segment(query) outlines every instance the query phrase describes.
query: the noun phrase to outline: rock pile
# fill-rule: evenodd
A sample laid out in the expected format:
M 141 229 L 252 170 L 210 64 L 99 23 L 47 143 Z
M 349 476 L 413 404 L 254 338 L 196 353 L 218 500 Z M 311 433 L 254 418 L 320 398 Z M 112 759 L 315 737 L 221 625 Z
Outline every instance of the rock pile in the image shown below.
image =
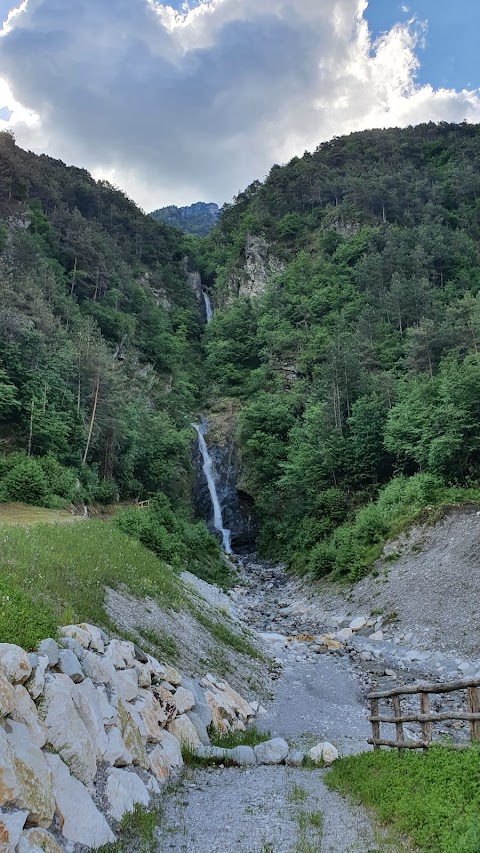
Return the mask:
M 37 654 L 28 654 L 16 645 L 0 644 L 0 853 L 59 853 L 63 850 L 94 849 L 115 841 L 115 825 L 138 804 L 148 806 L 153 796 L 160 793 L 160 785 L 183 764 L 181 745 L 187 744 L 193 749 L 209 749 L 209 725 L 223 732 L 242 730 L 255 715 L 255 709 L 225 682 L 208 675 L 200 682 L 184 676 L 173 667 L 141 651 L 131 642 L 112 639 L 94 625 L 82 624 L 61 628 L 59 642 L 49 638 L 40 643 Z

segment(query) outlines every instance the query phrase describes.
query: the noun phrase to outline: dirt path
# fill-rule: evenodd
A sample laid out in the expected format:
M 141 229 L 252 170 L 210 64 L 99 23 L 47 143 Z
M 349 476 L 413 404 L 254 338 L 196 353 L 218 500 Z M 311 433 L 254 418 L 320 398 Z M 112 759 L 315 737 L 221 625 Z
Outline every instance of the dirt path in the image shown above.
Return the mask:
M 190 771 L 176 790 L 169 792 L 164 801 L 164 812 L 158 839 L 158 851 L 174 851 L 186 853 L 345 853 L 390 850 L 383 839 L 379 842 L 367 816 L 362 810 L 353 807 L 324 785 L 324 770 L 258 766 L 250 769 L 218 768 Z M 263 641 L 282 663 L 281 674 L 275 685 L 275 693 L 258 725 L 275 736 L 285 737 L 292 745 L 305 749 L 325 739 L 334 743 L 343 755 L 365 750 L 369 730 L 366 708 L 362 700 L 360 680 L 348 659 L 324 655 L 302 656 L 266 635 Z M 258 588 L 250 570 L 249 582 L 252 598 L 256 600 Z M 279 595 L 269 595 L 269 607 L 278 607 Z M 246 613 L 248 609 L 248 592 L 242 594 Z

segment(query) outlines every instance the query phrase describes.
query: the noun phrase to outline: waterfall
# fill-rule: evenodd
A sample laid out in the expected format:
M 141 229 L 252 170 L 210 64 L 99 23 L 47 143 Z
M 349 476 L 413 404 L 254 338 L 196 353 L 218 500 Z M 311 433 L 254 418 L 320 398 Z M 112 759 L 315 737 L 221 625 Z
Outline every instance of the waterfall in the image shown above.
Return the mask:
M 213 311 L 210 300 L 208 292 L 205 290 L 202 291 L 205 305 L 207 324 L 212 319 L 213 315 Z
M 201 426 L 196 424 L 192 424 L 198 435 L 199 445 L 203 461 L 203 470 L 207 480 L 208 488 L 214 512 L 214 528 L 221 534 L 223 550 L 228 554 L 232 554 L 230 530 L 224 528 L 222 512 L 215 481 L 215 475 L 213 461 L 210 455 L 203 435 Z

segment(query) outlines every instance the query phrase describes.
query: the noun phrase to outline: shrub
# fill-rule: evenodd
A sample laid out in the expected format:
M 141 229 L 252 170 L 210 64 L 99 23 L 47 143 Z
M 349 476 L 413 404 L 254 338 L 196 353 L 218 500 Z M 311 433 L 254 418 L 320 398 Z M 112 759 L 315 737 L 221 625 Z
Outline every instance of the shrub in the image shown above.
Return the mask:
M 113 479 L 105 479 L 98 483 L 94 492 L 94 499 L 100 503 L 105 505 L 117 502 L 119 498 L 118 487 Z
M 14 642 L 28 651 L 35 649 L 39 641 L 47 636 L 56 636 L 57 624 L 51 611 L 36 602 L 16 584 L 13 578 L 8 575 L 2 575 L 0 579 L 0 642 L 10 643 Z
M 44 472 L 42 466 L 38 460 L 33 458 L 25 458 L 18 462 L 6 475 L 4 479 L 5 494 L 9 500 L 40 505 L 45 503 L 49 495 L 49 491 L 48 482 Z

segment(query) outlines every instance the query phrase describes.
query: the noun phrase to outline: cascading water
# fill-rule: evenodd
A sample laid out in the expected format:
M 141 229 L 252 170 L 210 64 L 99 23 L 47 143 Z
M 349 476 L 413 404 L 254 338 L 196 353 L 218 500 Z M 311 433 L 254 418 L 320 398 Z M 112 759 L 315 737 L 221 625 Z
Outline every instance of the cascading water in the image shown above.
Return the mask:
M 231 541 L 231 535 L 230 530 L 224 528 L 222 510 L 215 482 L 215 475 L 213 461 L 209 453 L 202 431 L 202 427 L 197 424 L 192 424 L 197 433 L 199 442 L 199 446 L 203 462 L 203 469 L 207 482 L 209 492 L 214 512 L 214 528 L 222 535 L 222 546 L 224 551 L 228 554 L 232 554 Z
M 206 290 L 202 290 L 204 300 L 207 323 L 212 319 L 213 315 L 213 311 L 209 295 Z

